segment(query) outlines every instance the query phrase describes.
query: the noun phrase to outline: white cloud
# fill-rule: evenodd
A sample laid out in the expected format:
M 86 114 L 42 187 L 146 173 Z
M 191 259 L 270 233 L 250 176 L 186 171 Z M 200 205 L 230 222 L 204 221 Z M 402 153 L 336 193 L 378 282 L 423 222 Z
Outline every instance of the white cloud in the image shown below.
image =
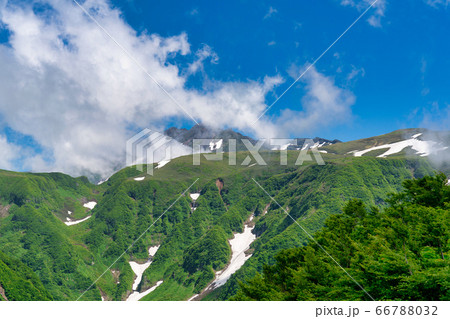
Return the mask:
M 7 140 L 5 136 L 0 135 L 0 169 L 12 170 L 16 168 L 14 164 L 14 161 L 18 159 L 20 152 L 20 148 L 17 146 L 9 143 Z
M 120 163 L 124 163 L 124 142 L 141 127 L 161 128 L 168 119 L 187 117 L 164 93 L 126 54 L 75 5 L 67 1 L 49 0 L 48 4 L 52 6 L 51 18 L 45 17 L 33 11 L 30 3 L 17 4 L 7 3 L 1 10 L 1 21 L 11 31 L 10 46 L 0 45 L 0 112 L 7 125 L 20 133 L 31 136 L 46 150 L 52 154 L 54 162 L 49 164 L 39 156 L 30 157 L 25 165 L 34 169 L 57 170 L 76 175 L 90 170 L 105 177 Z M 208 90 L 201 92 L 185 88 L 186 77 L 176 65 L 169 62 L 175 55 L 189 55 L 191 51 L 186 34 L 165 38 L 152 34 L 138 34 L 123 21 L 118 10 L 109 8 L 103 0 L 88 0 L 83 4 L 105 29 L 144 66 L 159 83 L 195 118 L 205 124 L 217 127 L 232 126 L 239 129 L 276 131 L 273 125 L 262 120 L 257 127 L 252 129 L 250 125 L 265 108 L 265 95 L 283 81 L 279 76 L 268 77 L 264 80 L 232 83 L 212 82 Z M 201 69 L 204 60 L 208 59 L 213 63 L 217 62 L 217 56 L 208 46 L 204 46 L 197 54 L 191 71 Z
M 447 7 L 450 3 L 450 0 L 424 0 L 426 4 L 427 4 L 435 8 L 438 8 L 439 6 L 443 6 Z
M 313 132 L 320 128 L 325 127 L 333 126 L 339 123 L 344 123 L 351 120 L 352 116 L 352 112 L 351 108 L 355 102 L 355 97 L 350 91 L 337 87 L 333 78 L 324 75 L 317 71 L 315 67 L 312 67 L 301 80 L 306 84 L 306 94 L 302 99 L 301 103 L 302 107 L 302 111 L 283 110 L 281 116 L 276 120 L 278 125 L 284 129 L 285 133 L 289 134 L 297 131 L 306 132 Z
M 274 8 L 271 6 L 270 6 L 268 11 L 264 17 L 264 19 L 267 19 L 273 16 L 274 14 L 278 13 L 278 10 Z
M 276 45 L 276 41 L 271 41 L 267 43 L 268 46 L 272 46 Z
M 127 139 L 144 127 L 161 130 L 169 120 L 188 118 L 184 112 L 92 21 L 71 1 L 50 0 L 45 1 L 53 10 L 34 12 L 31 3 L 23 2 L 19 4 L 0 0 L 0 20 L 11 32 L 10 43 L 0 46 L 0 115 L 9 127 L 22 134 L 31 136 L 44 150 L 45 155 L 31 154 L 24 159 L 24 167 L 37 171 L 60 171 L 74 175 L 92 173 L 106 178 L 115 170 L 125 164 L 125 144 Z M 120 11 L 110 8 L 105 0 L 87 0 L 82 4 L 114 38 L 196 119 L 204 124 L 219 128 L 232 127 L 257 136 L 280 136 L 280 132 L 300 132 L 304 128 L 312 128 L 312 122 L 332 124 L 330 114 L 336 115 L 334 124 L 348 114 L 351 97 L 344 98 L 344 93 L 328 78 L 312 69 L 307 79 L 308 94 L 304 99 L 304 111 L 294 113 L 302 117 L 294 127 L 292 119 L 286 117 L 289 111 L 284 111 L 282 117 L 271 122 L 265 116 L 253 124 L 266 107 L 266 96 L 284 81 L 280 75 L 268 76 L 258 81 L 232 82 L 209 81 L 202 91 L 186 88 L 185 84 L 191 74 L 203 69 L 203 62 L 217 63 L 218 57 L 207 44 L 193 55 L 186 33 L 166 38 L 148 33 L 138 34 L 122 20 Z M 194 61 L 184 71 L 173 62 L 177 56 L 184 56 Z M 6 156 L 0 167 L 8 168 L 14 157 Z M 3 141 L 7 155 L 17 150 Z M 288 122 L 287 129 L 282 125 L 284 120 Z
M 199 49 L 196 53 L 196 60 L 189 65 L 188 70 L 188 74 L 194 74 L 200 71 L 204 72 L 204 61 L 208 59 L 210 63 L 214 64 L 218 64 L 219 59 L 218 55 L 214 52 L 212 48 L 206 44 L 203 44 L 202 48 Z
M 369 17 L 368 17 L 367 21 L 371 26 L 376 27 L 382 27 L 381 21 L 385 14 L 387 4 L 387 0 L 378 0 L 373 6 L 368 13 Z M 354 7 L 359 11 L 363 11 L 367 9 L 375 0 L 341 0 L 341 5 L 346 6 Z

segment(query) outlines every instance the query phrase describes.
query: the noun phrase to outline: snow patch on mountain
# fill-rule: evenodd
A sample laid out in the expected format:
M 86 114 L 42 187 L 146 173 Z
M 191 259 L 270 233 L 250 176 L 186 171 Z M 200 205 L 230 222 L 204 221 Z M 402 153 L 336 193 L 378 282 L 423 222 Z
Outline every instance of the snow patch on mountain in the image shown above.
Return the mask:
M 383 158 L 390 155 L 398 153 L 405 149 L 405 148 L 410 147 L 415 151 L 417 155 L 424 157 L 439 152 L 448 148 L 437 142 L 433 141 L 425 141 L 416 139 L 423 134 L 421 133 L 413 135 L 410 139 L 388 144 L 372 147 L 368 149 L 361 151 L 353 151 L 348 153 L 353 153 L 355 157 L 359 157 L 369 152 L 376 150 L 384 149 L 388 149 L 387 151 L 377 157 Z
M 213 151 L 221 148 L 223 143 L 223 139 L 219 139 L 221 140 L 213 141 L 215 140 L 210 141 L 209 146 L 210 151 Z
M 292 143 L 288 143 L 280 146 L 273 147 L 272 150 L 278 150 L 282 151 L 287 150 L 293 150 L 291 149 L 298 150 L 302 150 L 320 148 L 324 146 L 331 145 L 333 144 L 329 142 L 318 142 L 310 143 L 306 142 L 301 145 L 296 144 Z
M 127 301 L 138 301 L 158 288 L 163 282 L 164 281 L 158 281 L 154 286 L 143 292 L 142 293 L 135 291 L 127 298 Z
M 188 299 L 188 301 L 192 301 L 200 295 L 203 295 L 205 292 L 213 290 L 225 284 L 235 272 L 239 270 L 244 264 L 252 255 L 244 253 L 249 249 L 251 244 L 257 237 L 252 232 L 255 226 L 244 225 L 244 229 L 243 233 L 237 233 L 229 242 L 232 252 L 230 263 L 222 270 L 216 272 L 216 277 L 214 281 L 209 285 L 205 288 L 201 294 L 197 294 Z M 252 221 L 254 216 L 252 215 L 248 221 Z
M 132 287 L 133 291 L 136 291 L 142 279 L 142 276 L 145 270 L 150 266 L 151 262 L 152 261 L 148 261 L 143 264 L 140 264 L 136 262 L 132 261 L 129 262 L 129 263 L 133 271 L 136 275 L 137 276 L 134 282 Z
M 78 220 L 71 220 L 71 219 L 67 217 L 66 220 L 68 220 L 64 223 L 68 226 L 70 226 L 78 224 L 83 222 L 87 220 L 93 216 L 90 215 L 82 219 Z
M 295 145 L 293 144 L 290 143 L 280 146 L 279 150 L 282 151 L 287 150 L 289 146 Z M 275 147 L 274 149 L 276 149 Z
M 160 246 L 156 246 L 150 247 L 149 252 L 149 257 L 148 261 L 142 264 L 136 263 L 138 262 L 130 261 L 129 263 L 133 271 L 136 275 L 137 276 L 134 282 L 132 287 L 133 291 L 136 291 L 142 279 L 142 276 L 145 270 L 150 266 L 152 262 L 152 258 L 156 253 Z
M 190 196 L 192 199 L 193 200 L 195 201 L 199 198 L 200 194 L 201 193 L 191 193 Z
M 87 203 L 86 202 L 83 206 L 91 210 L 97 205 L 97 202 L 93 201 L 90 202 Z
M 211 285 L 212 288 L 216 288 L 221 286 L 225 284 L 231 276 L 233 274 L 242 267 L 247 260 L 251 257 L 251 254 L 246 255 L 245 252 L 249 249 L 252 242 L 256 239 L 256 235 L 252 233 L 254 226 L 251 227 L 245 224 L 244 232 L 239 234 L 235 234 L 234 238 L 229 241 L 231 248 L 232 252 L 232 256 L 229 265 L 223 270 L 216 273 L 216 278 Z
M 101 180 L 97 182 L 97 185 L 100 185 L 108 181 L 110 179 L 108 178 Z
M 158 162 L 157 166 L 154 168 L 158 169 L 161 168 L 166 165 L 166 164 L 170 162 L 170 160 L 163 160 L 159 162 Z

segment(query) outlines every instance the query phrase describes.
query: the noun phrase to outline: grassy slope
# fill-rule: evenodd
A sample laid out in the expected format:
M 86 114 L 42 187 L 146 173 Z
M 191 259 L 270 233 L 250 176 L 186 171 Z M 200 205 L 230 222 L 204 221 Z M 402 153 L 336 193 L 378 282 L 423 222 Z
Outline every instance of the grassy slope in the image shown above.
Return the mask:
M 337 144 L 332 145 L 321 148 L 331 153 L 345 155 L 349 152 L 356 150 L 361 151 L 372 147 L 389 144 L 395 142 L 411 138 L 412 135 L 423 132 L 425 130 L 417 129 L 402 129 L 386 134 L 378 136 Z M 374 153 L 373 156 L 377 156 Z

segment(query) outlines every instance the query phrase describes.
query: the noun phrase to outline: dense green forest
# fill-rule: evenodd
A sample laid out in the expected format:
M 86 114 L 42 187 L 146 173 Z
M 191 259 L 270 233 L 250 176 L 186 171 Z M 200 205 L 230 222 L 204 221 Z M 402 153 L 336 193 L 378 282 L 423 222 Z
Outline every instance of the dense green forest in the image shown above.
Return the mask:
M 415 180 L 406 180 L 403 184 L 405 191 L 389 196 L 387 208 L 380 208 L 366 205 L 361 199 L 350 200 L 345 206 L 342 213 L 327 218 L 324 228 L 315 234 L 315 241 L 310 241 L 307 245 L 282 251 L 276 255 L 275 265 L 265 265 L 262 274 L 242 284 L 237 294 L 231 300 L 371 300 L 450 300 L 450 186 L 446 186 L 447 180 L 445 175 L 441 174 L 434 177 L 426 177 Z
M 19 260 L 11 258 L 0 252 L 0 300 L 15 300 L 19 301 L 42 300 L 52 300 L 52 298 L 41 282 L 36 274 L 31 269 L 21 262 Z

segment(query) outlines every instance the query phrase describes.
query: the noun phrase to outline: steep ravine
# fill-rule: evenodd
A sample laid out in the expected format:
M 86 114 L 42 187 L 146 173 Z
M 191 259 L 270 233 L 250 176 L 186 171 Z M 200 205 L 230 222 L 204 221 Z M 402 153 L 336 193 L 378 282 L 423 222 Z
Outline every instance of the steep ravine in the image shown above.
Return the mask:
M 252 220 L 254 216 L 252 215 L 249 220 L 244 226 L 244 231 L 241 233 L 236 233 L 233 238 L 229 240 L 229 243 L 232 251 L 232 255 L 229 263 L 223 270 L 216 272 L 216 276 L 213 282 L 204 289 L 202 293 L 192 296 L 188 301 L 200 300 L 202 296 L 219 287 L 225 284 L 232 275 L 241 268 L 244 264 L 252 255 L 250 254 L 246 254 L 246 252 L 250 247 L 251 243 L 256 239 L 256 235 L 252 233 L 255 226 L 253 225 L 249 225 Z
M 136 263 L 138 262 L 130 261 L 129 263 L 133 271 L 137 275 L 132 287 L 133 291 L 128 297 L 126 301 L 137 301 L 139 300 L 158 287 L 163 281 L 159 282 L 154 286 L 143 292 L 136 291 L 137 290 L 142 279 L 142 276 L 144 272 L 151 264 L 156 253 L 160 246 L 153 246 L 149 248 L 149 257 L 148 261 L 142 264 Z

